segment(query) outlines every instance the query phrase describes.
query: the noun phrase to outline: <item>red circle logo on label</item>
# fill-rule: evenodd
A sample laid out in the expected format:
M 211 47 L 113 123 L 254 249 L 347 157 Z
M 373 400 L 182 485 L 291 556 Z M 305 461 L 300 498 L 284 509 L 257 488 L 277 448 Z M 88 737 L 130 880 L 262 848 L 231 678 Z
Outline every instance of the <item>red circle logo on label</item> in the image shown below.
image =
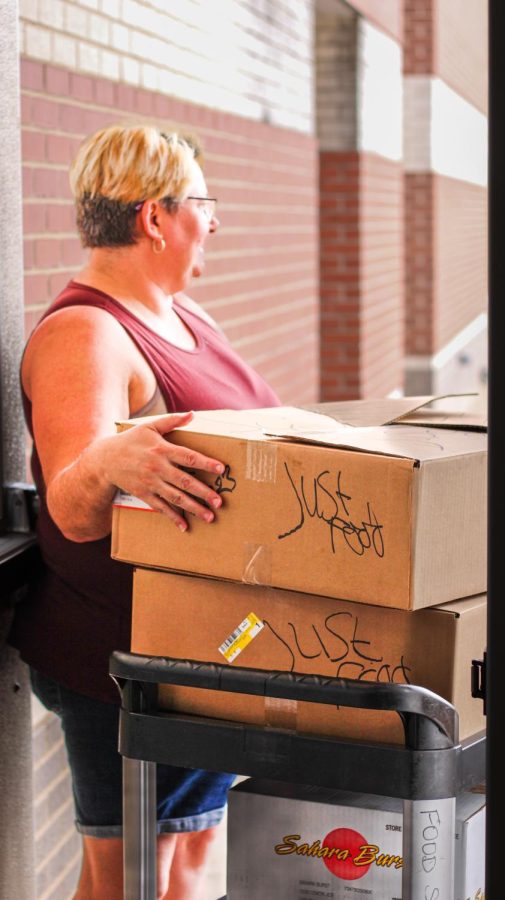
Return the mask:
M 337 828 L 327 834 L 322 843 L 322 847 L 327 847 L 336 851 L 331 856 L 323 857 L 325 865 L 333 875 L 345 880 L 353 880 L 363 877 L 369 870 L 371 863 L 364 865 L 355 866 L 354 859 L 359 855 L 363 845 L 367 845 L 367 841 L 359 832 L 349 828 Z

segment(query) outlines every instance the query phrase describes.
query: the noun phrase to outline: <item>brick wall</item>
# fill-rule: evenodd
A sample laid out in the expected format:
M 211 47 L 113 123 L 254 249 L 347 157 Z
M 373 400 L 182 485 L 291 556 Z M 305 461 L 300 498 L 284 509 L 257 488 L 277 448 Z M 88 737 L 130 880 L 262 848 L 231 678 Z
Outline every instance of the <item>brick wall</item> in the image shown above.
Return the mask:
M 356 96 L 358 79 L 357 64 L 358 40 L 358 18 L 350 11 L 342 11 L 337 14 L 321 14 L 317 16 L 315 35 L 317 96 L 316 101 L 316 121 L 320 150 L 356 150 L 358 139 L 358 107 Z
M 358 139 L 358 106 L 355 100 L 358 80 L 357 63 L 358 18 L 352 10 L 342 7 L 336 12 L 320 14 L 316 18 L 317 125 L 320 147 L 320 275 L 321 331 L 321 399 L 356 398 L 360 392 L 359 263 L 359 155 L 356 151 Z
M 303 403 L 318 399 L 318 365 L 317 160 L 315 140 L 302 134 L 172 99 L 163 95 L 26 59 L 22 63 L 22 112 L 24 248 L 27 332 L 32 328 L 49 302 L 75 272 L 85 257 L 75 233 L 73 206 L 68 185 L 68 166 L 82 138 L 97 128 L 119 120 L 152 121 L 194 130 L 203 140 L 206 162 L 206 175 L 211 194 L 219 197 L 220 232 L 209 240 L 206 275 L 190 292 L 221 324 L 242 356 L 268 379 L 286 403 Z
M 355 152 L 323 152 L 320 158 L 320 234 L 321 257 L 320 272 L 321 316 L 321 397 L 322 401 L 340 399 L 354 399 L 360 395 L 361 386 L 360 319 L 359 225 L 360 221 L 359 186 L 360 166 L 359 153 Z
M 109 78 L 129 85 L 159 92 L 194 103 L 310 133 L 313 127 L 312 0 L 277 0 L 260 4 L 251 0 L 219 0 L 218 4 L 202 0 L 170 4 L 162 0 L 20 0 L 20 42 L 23 55 L 96 77 Z
M 403 170 L 400 164 L 374 154 L 362 154 L 360 188 L 360 228 L 361 330 L 362 379 L 360 392 L 362 397 L 383 397 L 403 387 L 404 308 L 403 211 Z
M 434 269 L 435 327 L 434 344 L 436 349 L 441 348 L 485 309 L 487 296 L 487 193 L 484 187 L 436 175 L 433 178 L 434 216 L 437 226 L 434 235 Z
M 403 383 L 403 221 L 403 173 L 400 165 L 374 154 L 326 152 L 321 154 L 320 186 L 321 194 L 320 225 L 321 255 L 321 395 L 323 400 L 352 399 L 359 397 L 381 397 L 401 387 Z
M 487 52 L 488 6 L 486 0 L 434 0 L 434 71 L 452 88 L 483 112 L 487 112 Z
M 404 16 L 403 20 L 404 30 L 403 38 L 404 70 L 405 75 L 432 73 L 434 64 L 433 39 L 433 6 L 434 0 L 404 0 Z
M 355 9 L 339 7 L 331 14 L 325 9 L 316 18 L 317 121 L 320 144 L 320 248 L 321 322 L 321 394 L 323 400 L 348 399 L 383 396 L 402 387 L 404 307 L 403 256 L 403 191 L 401 157 L 402 72 L 400 46 L 386 32 L 357 15 Z M 380 6 L 371 2 L 352 5 L 367 11 Z M 391 2 L 388 12 L 398 12 L 399 6 Z
M 345 0 L 349 5 L 367 20 L 398 41 L 402 41 L 403 5 L 404 0 L 364 0 Z
M 406 354 L 430 354 L 434 351 L 433 299 L 434 285 L 433 206 L 433 176 L 430 172 L 405 174 L 405 250 L 406 330 Z
M 434 354 L 448 343 L 485 309 L 487 296 L 487 193 L 484 187 L 428 171 L 405 174 L 405 216 L 406 354 L 428 356 Z
M 440 365 L 449 366 L 452 387 L 457 388 L 457 368 L 450 358 L 462 341 L 474 339 L 487 304 L 486 264 L 486 158 L 487 4 L 480 0 L 405 0 L 405 79 L 404 104 L 406 304 L 407 308 L 407 390 L 418 384 L 422 393 L 434 390 L 436 381 L 446 384 Z M 486 366 L 484 355 L 474 371 Z M 432 358 L 442 351 L 443 364 Z

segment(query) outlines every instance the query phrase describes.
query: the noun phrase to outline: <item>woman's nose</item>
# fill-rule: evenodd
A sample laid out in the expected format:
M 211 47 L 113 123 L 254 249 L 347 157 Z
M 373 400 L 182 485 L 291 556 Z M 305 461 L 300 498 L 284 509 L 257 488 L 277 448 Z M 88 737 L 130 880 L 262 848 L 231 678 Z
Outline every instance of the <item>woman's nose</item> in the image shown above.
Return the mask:
M 214 214 L 211 219 L 209 225 L 209 232 L 212 233 L 216 232 L 220 226 L 220 221 L 216 215 Z

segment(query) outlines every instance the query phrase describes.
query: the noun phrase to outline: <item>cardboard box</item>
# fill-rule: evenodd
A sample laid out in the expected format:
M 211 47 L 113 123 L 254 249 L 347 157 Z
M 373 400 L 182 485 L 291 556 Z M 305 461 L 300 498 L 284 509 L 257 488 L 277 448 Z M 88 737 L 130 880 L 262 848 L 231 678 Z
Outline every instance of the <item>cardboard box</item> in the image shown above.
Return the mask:
M 181 533 L 169 519 L 130 496 L 118 495 L 113 515 L 112 554 L 115 559 L 141 565 L 287 589 L 403 609 L 415 609 L 486 591 L 486 435 L 481 432 L 403 424 L 359 427 L 313 412 L 286 408 L 243 412 L 223 411 L 196 413 L 193 424 L 170 435 L 172 440 L 225 462 L 228 467 L 224 475 L 208 479 L 223 496 L 224 506 L 211 526 L 192 517 L 189 532 Z M 377 403 L 343 404 L 353 422 L 373 422 L 378 417 Z M 379 405 L 380 420 L 387 421 L 386 411 L 413 404 L 411 399 Z M 137 419 L 118 426 L 130 427 Z
M 365 895 L 373 900 L 401 900 L 403 814 L 401 800 L 250 779 L 234 787 L 229 793 L 227 873 L 227 895 L 230 900 L 264 900 L 268 898 L 299 900 L 352 898 Z M 454 900 L 484 900 L 485 858 L 485 795 L 466 792 L 456 802 L 455 882 Z M 341 852 L 329 856 L 332 847 Z
M 408 612 L 279 590 L 139 569 L 134 572 L 132 642 L 134 652 L 257 668 L 421 685 L 435 692 L 456 706 L 460 719 L 460 739 L 484 729 L 482 702 L 471 697 L 471 659 L 482 657 L 486 642 L 486 596 L 477 596 L 437 608 Z M 405 742 L 399 716 L 394 712 L 370 711 L 175 686 L 159 687 L 162 705 L 194 714 L 251 723 L 291 728 L 303 732 L 399 743 Z M 252 615 L 260 622 L 247 627 L 239 628 Z

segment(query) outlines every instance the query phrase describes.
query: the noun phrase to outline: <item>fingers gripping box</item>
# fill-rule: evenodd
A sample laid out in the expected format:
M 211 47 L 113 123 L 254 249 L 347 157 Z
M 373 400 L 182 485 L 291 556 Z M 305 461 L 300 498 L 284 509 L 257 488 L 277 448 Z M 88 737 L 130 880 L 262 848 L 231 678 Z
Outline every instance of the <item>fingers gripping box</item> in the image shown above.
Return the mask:
M 227 895 L 230 900 L 346 900 L 402 900 L 402 801 L 396 799 L 251 779 L 240 784 L 229 792 L 227 876 Z M 485 795 L 465 792 L 456 802 L 455 881 L 455 900 L 484 900 L 484 871 Z

